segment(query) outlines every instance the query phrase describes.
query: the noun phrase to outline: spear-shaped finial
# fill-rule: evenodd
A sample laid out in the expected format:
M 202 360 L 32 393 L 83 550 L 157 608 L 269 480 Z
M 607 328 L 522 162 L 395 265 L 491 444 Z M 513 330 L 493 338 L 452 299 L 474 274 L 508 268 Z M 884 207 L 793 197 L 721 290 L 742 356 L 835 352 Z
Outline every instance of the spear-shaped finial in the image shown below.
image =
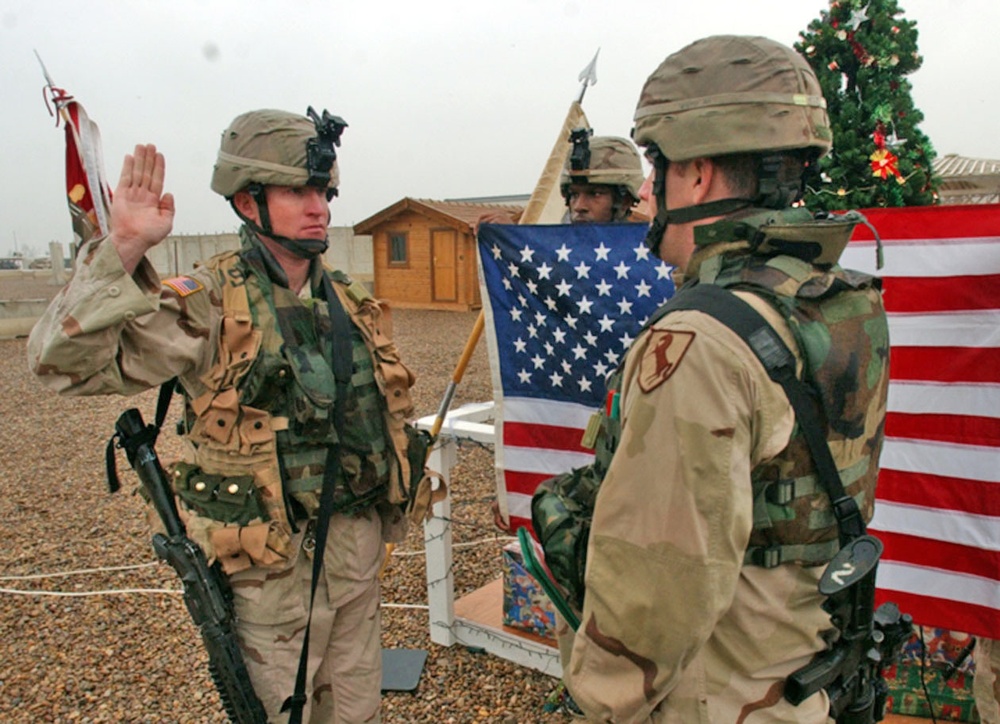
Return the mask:
M 597 83 L 596 65 L 600 49 L 599 47 L 590 63 L 583 69 L 578 77 L 578 79 L 582 84 L 577 102 L 582 103 L 588 85 L 593 85 Z

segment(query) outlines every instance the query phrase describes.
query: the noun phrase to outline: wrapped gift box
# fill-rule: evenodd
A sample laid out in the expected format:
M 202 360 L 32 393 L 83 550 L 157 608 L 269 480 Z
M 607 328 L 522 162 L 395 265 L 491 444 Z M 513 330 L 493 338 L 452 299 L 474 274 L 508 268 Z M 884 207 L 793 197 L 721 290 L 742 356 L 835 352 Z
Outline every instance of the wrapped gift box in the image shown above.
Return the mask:
M 555 640 L 555 608 L 536 579 L 527 572 L 518 541 L 514 541 L 505 545 L 502 550 L 503 586 L 503 624 L 510 627 L 549 639 Z
M 972 639 L 971 635 L 947 630 L 923 627 L 923 646 L 921 642 L 921 630 L 918 626 L 916 632 L 904 646 L 900 662 L 887 672 L 886 680 L 890 690 L 888 710 L 900 714 L 931 719 L 924 685 L 934 707 L 934 716 L 940 721 L 979 722 L 972 689 L 974 673 L 974 664 L 971 655 L 959 662 Z M 946 676 L 957 663 L 954 673 L 945 681 Z

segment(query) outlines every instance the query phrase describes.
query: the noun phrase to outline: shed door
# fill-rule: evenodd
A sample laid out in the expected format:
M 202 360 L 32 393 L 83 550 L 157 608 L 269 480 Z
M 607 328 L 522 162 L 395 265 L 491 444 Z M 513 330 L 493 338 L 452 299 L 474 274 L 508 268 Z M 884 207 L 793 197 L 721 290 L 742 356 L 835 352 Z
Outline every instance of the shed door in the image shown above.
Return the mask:
M 448 229 L 440 229 L 431 231 L 432 271 L 433 301 L 450 302 L 457 301 L 457 231 Z

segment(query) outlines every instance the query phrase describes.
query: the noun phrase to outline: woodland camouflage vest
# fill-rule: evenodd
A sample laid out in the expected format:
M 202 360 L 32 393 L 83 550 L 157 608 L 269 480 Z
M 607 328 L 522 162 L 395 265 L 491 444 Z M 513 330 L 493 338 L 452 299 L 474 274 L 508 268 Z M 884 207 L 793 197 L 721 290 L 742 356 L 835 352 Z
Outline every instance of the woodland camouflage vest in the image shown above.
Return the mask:
M 817 393 L 821 412 L 828 424 L 826 436 L 847 493 L 854 497 L 866 522 L 872 517 L 878 460 L 882 442 L 888 361 L 888 331 L 877 279 L 833 266 L 818 266 L 790 254 L 802 251 L 810 259 L 836 262 L 855 224 L 843 221 L 829 224 L 803 222 L 803 212 L 768 212 L 743 218 L 739 223 L 712 224 L 712 243 L 726 246 L 728 252 L 709 257 L 700 265 L 697 282 L 751 292 L 767 300 L 788 321 L 803 360 L 803 378 Z M 837 525 L 827 493 L 816 483 L 815 468 L 800 427 L 796 424 L 789 445 L 778 457 L 752 471 L 754 525 L 744 564 L 772 567 L 789 561 L 814 566 L 829 561 L 839 548 Z M 593 422 L 583 443 L 595 449 L 595 463 L 541 483 L 532 501 L 532 522 L 545 550 L 548 567 L 569 592 L 571 602 L 582 607 L 583 577 L 589 521 L 601 481 L 608 469 L 621 432 L 617 410 L 605 408 Z M 619 390 L 624 362 L 608 380 L 609 391 Z M 775 237 L 785 254 L 775 254 Z M 617 405 L 615 396 L 609 394 L 609 406 Z M 790 216 L 794 223 L 781 223 Z
M 285 287 L 271 283 L 260 256 L 245 245 L 242 253 L 223 254 L 210 262 L 221 284 L 223 318 L 216 363 L 203 380 L 210 390 L 189 402 L 189 440 L 193 443 L 194 463 L 175 467 L 174 487 L 196 516 L 187 524 L 194 537 L 231 572 L 252 564 L 270 566 L 286 558 L 293 524 L 316 515 L 329 450 L 338 453 L 340 474 L 335 481 L 334 510 L 347 513 L 363 510 L 382 500 L 399 505 L 407 501 L 404 483 L 410 477 L 404 415 L 412 411 L 408 391 L 413 379 L 373 320 L 377 305 L 367 292 L 336 271 L 330 274 L 333 290 L 350 319 L 352 369 L 341 423 L 334 424 L 337 384 L 329 362 L 333 357 L 329 306 L 324 298 L 302 299 Z

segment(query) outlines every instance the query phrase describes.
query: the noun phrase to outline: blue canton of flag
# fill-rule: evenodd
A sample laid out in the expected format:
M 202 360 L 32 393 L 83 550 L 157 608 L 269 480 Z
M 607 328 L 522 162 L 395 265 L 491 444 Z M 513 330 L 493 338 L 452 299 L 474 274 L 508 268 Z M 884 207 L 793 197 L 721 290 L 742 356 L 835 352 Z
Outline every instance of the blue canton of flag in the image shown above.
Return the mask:
M 576 402 L 595 408 L 603 402 L 605 378 L 616 368 L 650 314 L 672 296 L 674 289 L 668 264 L 654 258 L 643 242 L 648 227 L 642 223 L 529 226 L 482 225 L 479 232 L 480 261 L 496 335 L 498 360 L 504 396 L 535 397 Z
M 530 525 L 530 499 L 540 481 L 592 462 L 594 452 L 581 446 L 582 435 L 593 413 L 604 403 L 606 377 L 613 372 L 653 311 L 674 294 L 669 266 L 654 258 L 644 245 L 645 224 L 585 224 L 533 226 L 481 225 L 479 232 L 479 255 L 487 337 L 494 380 L 494 420 L 498 432 L 495 452 L 498 490 L 513 529 Z

